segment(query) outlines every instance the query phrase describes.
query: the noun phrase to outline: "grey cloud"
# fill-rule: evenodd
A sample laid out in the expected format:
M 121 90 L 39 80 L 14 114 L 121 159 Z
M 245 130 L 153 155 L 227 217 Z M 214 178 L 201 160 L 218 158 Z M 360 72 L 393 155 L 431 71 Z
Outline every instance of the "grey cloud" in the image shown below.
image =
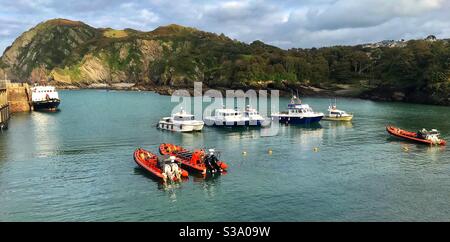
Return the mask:
M 307 18 L 308 22 L 306 27 L 313 30 L 330 29 L 353 28 L 369 27 L 379 25 L 398 17 L 408 17 L 419 16 L 422 14 L 439 9 L 444 4 L 444 0 L 414 0 L 404 1 L 406 0 L 394 1 L 366 0 L 341 0 L 323 7 L 310 9 L 307 14 Z

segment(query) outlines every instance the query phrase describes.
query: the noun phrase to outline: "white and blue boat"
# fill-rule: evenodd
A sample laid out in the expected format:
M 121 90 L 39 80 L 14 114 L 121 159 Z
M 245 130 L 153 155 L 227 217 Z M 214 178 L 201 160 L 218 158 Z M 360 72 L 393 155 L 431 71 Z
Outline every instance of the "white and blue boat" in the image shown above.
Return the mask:
M 281 123 L 286 124 L 307 124 L 316 123 L 320 121 L 324 116 L 324 114 L 320 112 L 314 112 L 312 108 L 307 104 L 302 104 L 301 100 L 295 96 L 292 96 L 290 104 L 289 102 L 287 111 L 275 113 L 272 113 L 271 116 L 273 121 L 277 120 Z

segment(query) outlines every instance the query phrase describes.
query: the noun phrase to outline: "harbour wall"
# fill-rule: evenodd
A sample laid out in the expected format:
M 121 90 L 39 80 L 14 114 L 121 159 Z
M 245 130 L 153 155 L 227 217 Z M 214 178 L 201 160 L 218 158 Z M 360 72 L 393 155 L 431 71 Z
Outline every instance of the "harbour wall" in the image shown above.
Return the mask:
M 7 99 L 9 104 L 10 111 L 11 113 L 22 112 L 28 112 L 32 110 L 31 101 L 31 91 L 30 86 L 26 83 L 10 83 L 6 84 L 7 95 Z

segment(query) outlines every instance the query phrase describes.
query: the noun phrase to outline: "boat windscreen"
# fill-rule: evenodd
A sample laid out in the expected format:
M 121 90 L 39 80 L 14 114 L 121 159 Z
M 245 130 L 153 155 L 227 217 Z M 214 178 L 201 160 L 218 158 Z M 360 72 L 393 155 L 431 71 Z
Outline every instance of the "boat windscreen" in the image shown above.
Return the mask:
M 194 116 L 175 116 L 174 120 L 175 119 L 177 121 L 185 121 L 194 120 Z

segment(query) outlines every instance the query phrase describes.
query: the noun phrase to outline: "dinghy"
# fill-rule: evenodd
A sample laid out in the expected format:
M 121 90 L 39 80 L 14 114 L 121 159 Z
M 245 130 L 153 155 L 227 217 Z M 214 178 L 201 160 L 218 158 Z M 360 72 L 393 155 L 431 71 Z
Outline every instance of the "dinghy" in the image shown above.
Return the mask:
M 393 136 L 416 142 L 421 143 L 433 145 L 446 145 L 446 141 L 442 139 L 439 138 L 440 134 L 435 128 L 430 131 L 423 129 L 417 133 L 404 130 L 401 129 L 393 126 L 389 124 L 386 128 L 387 132 Z
M 213 149 L 209 149 L 207 153 L 205 150 L 198 150 L 190 151 L 182 147 L 172 144 L 164 143 L 160 145 L 159 150 L 162 155 L 172 155 L 176 157 L 178 162 L 180 162 L 185 168 L 189 168 L 198 172 L 205 174 L 209 171 L 213 172 L 219 172 L 226 171 L 228 167 L 226 163 L 218 160 L 217 153 Z
M 134 155 L 134 159 L 137 164 L 152 174 L 156 177 L 163 180 L 164 181 L 170 180 L 174 181 L 178 181 L 179 180 L 176 176 L 172 176 L 171 180 L 166 173 L 162 171 L 162 170 L 158 164 L 159 159 L 157 155 L 153 154 L 150 152 L 141 148 L 139 148 L 135 150 Z M 181 177 L 188 177 L 188 172 L 180 168 L 178 168 L 181 175 Z

